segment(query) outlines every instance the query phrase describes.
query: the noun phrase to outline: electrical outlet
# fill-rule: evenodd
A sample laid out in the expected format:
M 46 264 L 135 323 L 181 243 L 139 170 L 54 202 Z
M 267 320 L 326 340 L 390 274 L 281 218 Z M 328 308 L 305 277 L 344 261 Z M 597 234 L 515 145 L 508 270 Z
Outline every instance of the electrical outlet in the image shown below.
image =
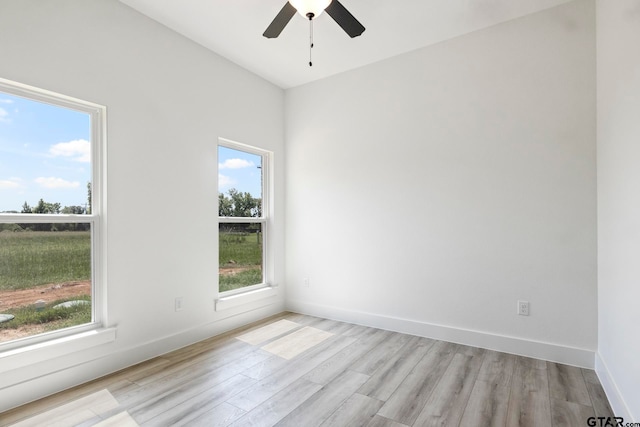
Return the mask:
M 310 283 L 309 278 L 304 278 L 303 281 L 303 286 L 304 288 L 308 288 L 310 287 Z
M 176 312 L 182 310 L 182 306 L 183 300 L 182 302 L 182 297 L 176 297 L 175 300 L 175 310 Z
M 520 315 L 525 316 L 529 316 L 529 302 L 527 301 L 521 301 L 519 300 L 517 304 L 517 314 Z

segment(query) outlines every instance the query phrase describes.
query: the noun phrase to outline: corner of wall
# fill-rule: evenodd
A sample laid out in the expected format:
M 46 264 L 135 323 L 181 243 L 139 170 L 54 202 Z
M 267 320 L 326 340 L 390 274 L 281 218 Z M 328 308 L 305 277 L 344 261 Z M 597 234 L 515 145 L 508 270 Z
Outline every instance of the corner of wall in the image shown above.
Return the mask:
M 597 352 L 595 359 L 595 371 L 601 383 L 613 411 L 616 416 L 623 417 L 627 422 L 638 421 L 638 419 L 634 419 L 630 409 L 622 395 L 600 352 Z

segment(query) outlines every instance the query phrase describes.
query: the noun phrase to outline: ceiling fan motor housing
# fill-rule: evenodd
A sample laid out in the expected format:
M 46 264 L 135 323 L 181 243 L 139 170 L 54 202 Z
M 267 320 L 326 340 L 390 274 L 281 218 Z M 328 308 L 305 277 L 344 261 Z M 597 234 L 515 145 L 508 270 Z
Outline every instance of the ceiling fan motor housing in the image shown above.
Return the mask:
M 309 15 L 312 14 L 311 18 L 317 17 L 331 4 L 332 0 L 289 0 L 289 3 L 297 10 L 299 14 L 306 18 L 309 18 Z

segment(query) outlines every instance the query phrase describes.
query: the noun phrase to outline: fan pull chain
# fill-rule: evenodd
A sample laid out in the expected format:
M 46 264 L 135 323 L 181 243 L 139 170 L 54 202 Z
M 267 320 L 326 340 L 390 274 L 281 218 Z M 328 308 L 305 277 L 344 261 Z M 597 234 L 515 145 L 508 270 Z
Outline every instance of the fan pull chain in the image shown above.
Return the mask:
M 310 27 L 310 40 L 309 59 L 309 64 L 310 68 L 313 64 L 312 63 L 312 48 L 314 47 L 313 34 L 313 16 L 309 17 Z

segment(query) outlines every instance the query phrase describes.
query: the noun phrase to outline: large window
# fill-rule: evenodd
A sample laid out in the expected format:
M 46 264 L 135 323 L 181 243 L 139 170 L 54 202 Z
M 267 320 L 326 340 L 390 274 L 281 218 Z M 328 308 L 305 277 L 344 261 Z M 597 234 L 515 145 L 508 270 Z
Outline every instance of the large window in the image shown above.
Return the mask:
M 101 157 L 104 107 L 0 79 L 0 350 L 94 328 L 101 322 L 100 280 L 102 265 L 101 254 Z
M 228 295 L 266 286 L 267 280 L 266 264 L 268 229 L 268 187 L 267 182 L 269 162 L 269 153 L 259 149 L 220 139 L 218 147 L 218 190 L 219 232 L 219 291 Z

